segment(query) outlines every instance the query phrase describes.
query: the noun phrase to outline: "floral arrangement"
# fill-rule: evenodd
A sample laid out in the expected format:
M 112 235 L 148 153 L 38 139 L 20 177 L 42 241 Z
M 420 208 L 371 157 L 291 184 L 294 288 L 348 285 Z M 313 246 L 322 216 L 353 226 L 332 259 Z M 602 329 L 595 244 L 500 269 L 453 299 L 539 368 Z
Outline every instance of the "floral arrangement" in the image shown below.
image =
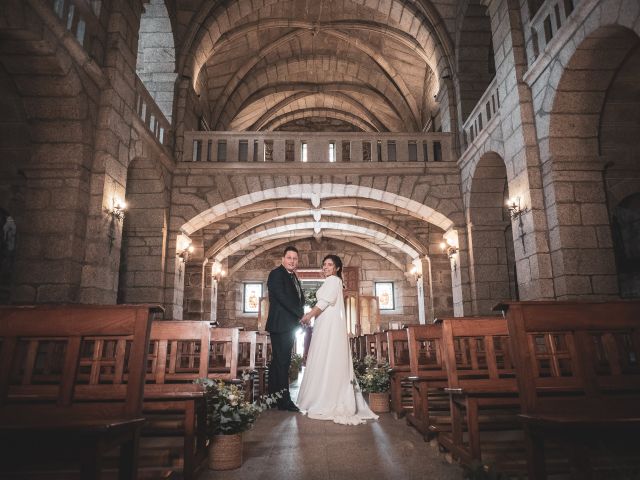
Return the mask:
M 291 360 L 291 370 L 298 370 L 298 371 L 302 368 L 303 359 L 302 355 L 301 355 L 297 353 L 292 353 Z
M 317 303 L 317 299 L 316 295 L 317 289 L 310 289 L 306 290 L 305 288 L 305 306 L 307 306 L 311 308 Z
M 260 397 L 257 401 L 249 402 L 245 400 L 245 393 L 242 385 L 228 384 L 219 380 L 206 379 L 197 379 L 195 383 L 204 385 L 207 415 L 207 431 L 209 436 L 222 434 L 227 435 L 241 433 L 250 429 L 254 424 L 260 413 L 269 408 L 283 395 L 279 392 L 271 395 Z
M 363 362 L 358 361 L 354 361 L 354 371 L 362 392 L 375 393 L 381 393 L 388 392 L 390 387 L 389 365 L 385 363 L 381 365 L 377 365 L 376 358 L 370 355 L 366 355 Z

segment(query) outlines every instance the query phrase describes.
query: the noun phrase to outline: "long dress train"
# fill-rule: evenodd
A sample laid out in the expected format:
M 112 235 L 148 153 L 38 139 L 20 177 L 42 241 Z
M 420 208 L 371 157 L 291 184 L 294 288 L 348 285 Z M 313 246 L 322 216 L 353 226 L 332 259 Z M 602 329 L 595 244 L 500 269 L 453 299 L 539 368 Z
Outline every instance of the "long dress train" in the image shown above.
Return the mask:
M 324 311 L 315 319 L 314 329 L 305 369 L 298 396 L 298 405 L 301 411 L 313 419 L 330 420 L 338 424 L 355 425 L 363 423 L 368 419 L 378 419 L 377 415 L 370 410 L 363 397 L 356 382 L 353 369 L 351 353 L 348 340 L 344 306 L 342 282 L 337 276 L 328 276 L 316 294 L 318 307 Z

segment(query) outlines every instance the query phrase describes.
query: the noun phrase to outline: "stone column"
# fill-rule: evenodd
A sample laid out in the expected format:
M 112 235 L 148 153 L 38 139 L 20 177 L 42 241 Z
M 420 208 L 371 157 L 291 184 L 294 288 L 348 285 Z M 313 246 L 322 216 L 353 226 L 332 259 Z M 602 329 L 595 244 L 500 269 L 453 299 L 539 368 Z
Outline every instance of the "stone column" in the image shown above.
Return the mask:
M 107 49 L 103 69 L 110 83 L 101 91 L 93 164 L 91 169 L 90 194 L 86 232 L 86 246 L 81 276 L 80 303 L 98 303 L 111 304 L 116 302 L 122 230 L 118 222 L 112 230 L 111 217 L 104 212 L 113 205 L 114 200 L 124 200 L 125 194 L 133 116 L 132 108 L 135 104 L 135 72 L 137 45 L 137 32 L 143 6 L 140 1 L 131 2 L 120 0 L 111 3 Z
M 554 297 L 553 280 L 547 237 L 547 225 L 544 213 L 545 208 L 540 169 L 540 154 L 537 138 L 531 89 L 522 79 L 528 68 L 525 49 L 520 4 L 515 0 L 496 0 L 488 5 L 492 25 L 493 43 L 495 47 L 496 77 L 500 99 L 500 120 L 504 145 L 504 158 L 506 162 L 509 194 L 513 197 L 519 196 L 527 211 L 522 217 L 523 225 L 524 247 L 515 232 L 518 227 L 514 225 L 514 243 L 520 300 L 547 299 Z

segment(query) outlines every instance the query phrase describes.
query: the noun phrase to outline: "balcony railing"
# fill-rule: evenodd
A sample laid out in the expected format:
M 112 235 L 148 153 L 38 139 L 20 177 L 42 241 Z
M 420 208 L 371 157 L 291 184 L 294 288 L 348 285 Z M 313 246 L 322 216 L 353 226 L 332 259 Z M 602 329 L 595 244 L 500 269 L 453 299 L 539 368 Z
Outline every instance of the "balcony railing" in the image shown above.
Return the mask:
M 441 162 L 454 161 L 452 154 L 452 138 L 450 133 L 381 133 L 377 134 L 363 133 L 301 133 L 279 132 L 219 132 L 194 131 L 185 133 L 185 149 L 183 161 L 200 162 L 291 162 L 295 163 L 396 162 Z
M 530 21 L 531 34 L 527 49 L 529 57 L 529 65 L 531 65 L 539 56 L 566 22 L 568 18 L 575 9 L 581 0 L 548 0 L 543 3 Z
M 463 125 L 464 149 L 468 148 L 486 126 L 492 118 L 499 114 L 500 104 L 500 98 L 495 76 Z
M 139 118 L 145 125 L 149 131 L 161 145 L 169 145 L 170 137 L 169 133 L 170 129 L 170 124 L 160 109 L 151 95 L 145 87 L 140 79 L 136 75 L 136 111 Z

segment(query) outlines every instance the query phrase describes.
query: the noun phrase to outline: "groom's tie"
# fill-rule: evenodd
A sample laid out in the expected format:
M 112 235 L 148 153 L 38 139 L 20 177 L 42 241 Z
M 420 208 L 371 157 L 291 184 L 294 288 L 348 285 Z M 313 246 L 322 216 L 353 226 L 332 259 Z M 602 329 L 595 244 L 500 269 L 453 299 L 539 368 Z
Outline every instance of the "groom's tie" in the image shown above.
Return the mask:
M 290 271 L 291 278 L 295 286 L 298 296 L 299 300 L 300 299 L 302 298 L 301 289 L 299 282 L 295 273 L 291 272 Z

